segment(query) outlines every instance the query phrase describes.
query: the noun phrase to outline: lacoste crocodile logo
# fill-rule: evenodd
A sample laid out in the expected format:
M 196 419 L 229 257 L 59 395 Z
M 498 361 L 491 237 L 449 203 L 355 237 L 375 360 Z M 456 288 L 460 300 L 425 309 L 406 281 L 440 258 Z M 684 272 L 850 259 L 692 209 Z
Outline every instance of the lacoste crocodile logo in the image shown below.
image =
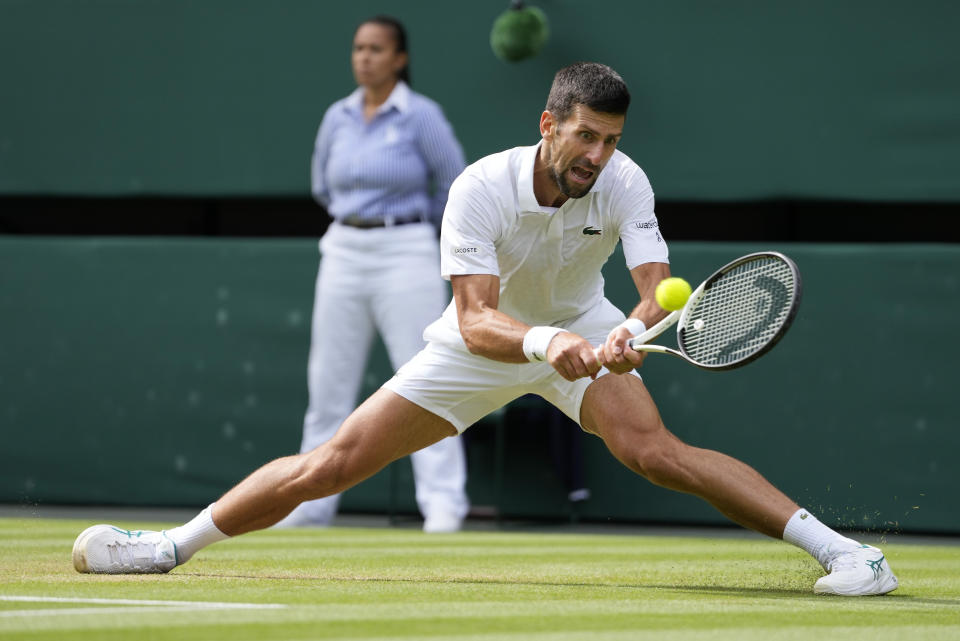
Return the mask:
M 582 231 L 583 235 L 601 235 L 602 230 L 598 229 L 595 229 L 591 226 L 586 226 Z

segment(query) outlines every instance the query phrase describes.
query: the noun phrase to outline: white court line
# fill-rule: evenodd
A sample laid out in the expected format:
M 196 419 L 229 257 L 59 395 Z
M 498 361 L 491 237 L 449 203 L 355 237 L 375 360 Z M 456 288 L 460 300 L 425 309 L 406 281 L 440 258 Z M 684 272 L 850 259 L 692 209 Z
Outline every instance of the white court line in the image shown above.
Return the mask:
M 32 602 L 75 603 L 119 605 L 151 605 L 192 607 L 254 609 L 262 608 L 271 609 L 288 607 L 284 604 L 265 604 L 226 602 L 187 601 L 163 600 L 147 600 L 125 599 L 64 597 L 26 596 L 0 595 L 0 601 Z
M 267 604 L 224 602 L 155 600 L 34 596 L 0 595 L 0 601 L 36 603 L 60 603 L 99 604 L 113 606 L 140 606 L 136 607 L 72 608 L 17 610 L 0 610 L 0 618 L 66 615 L 67 614 L 76 615 L 141 612 L 161 612 L 211 610 L 222 609 L 282 609 L 288 606 L 284 604 Z
M 150 606 L 144 607 L 124 606 L 120 607 L 75 608 L 38 609 L 22 610 L 0 610 L 0 619 L 6 618 L 29 617 L 45 617 L 61 615 L 75 615 L 73 616 L 116 614 L 141 613 L 201 612 L 215 609 L 211 608 L 165 606 Z

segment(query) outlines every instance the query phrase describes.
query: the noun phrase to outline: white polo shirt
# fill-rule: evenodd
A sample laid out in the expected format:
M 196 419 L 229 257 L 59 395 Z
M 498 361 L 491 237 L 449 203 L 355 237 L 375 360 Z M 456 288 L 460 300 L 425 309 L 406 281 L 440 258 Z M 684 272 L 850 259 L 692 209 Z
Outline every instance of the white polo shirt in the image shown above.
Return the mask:
M 530 325 L 560 325 L 598 305 L 604 297 L 601 269 L 621 239 L 628 270 L 647 262 L 668 262 L 668 248 L 659 232 L 652 188 L 644 172 L 626 155 L 616 150 L 589 193 L 581 198 L 569 198 L 559 209 L 539 205 L 533 193 L 533 170 L 538 146 L 518 147 L 485 157 L 466 168 L 451 186 L 442 224 L 441 241 L 441 273 L 446 280 L 453 275 L 488 274 L 500 276 L 499 311 Z M 426 328 L 423 339 L 451 346 L 464 346 L 458 326 L 455 302 L 451 302 L 441 318 Z

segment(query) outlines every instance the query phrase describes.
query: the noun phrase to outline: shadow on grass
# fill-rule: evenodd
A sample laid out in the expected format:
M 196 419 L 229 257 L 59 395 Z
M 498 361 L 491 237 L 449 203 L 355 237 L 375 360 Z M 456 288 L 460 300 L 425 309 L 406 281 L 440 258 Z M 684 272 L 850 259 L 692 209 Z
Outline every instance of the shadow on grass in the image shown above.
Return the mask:
M 386 584 L 425 583 L 471 585 L 505 585 L 562 588 L 610 588 L 630 590 L 661 590 L 694 594 L 713 594 L 755 599 L 801 599 L 835 603 L 847 600 L 847 598 L 828 595 L 817 595 L 812 593 L 812 588 L 760 587 L 709 584 L 705 585 L 640 583 L 588 583 L 494 579 L 454 577 L 446 578 L 395 578 L 352 576 L 284 575 L 254 575 L 207 573 L 178 573 L 177 576 L 218 579 L 342 582 L 347 583 L 382 583 Z M 890 599 L 900 605 L 912 604 L 921 605 L 960 607 L 960 598 L 917 597 L 906 592 L 902 591 L 865 598 Z
M 442 578 L 435 577 L 397 578 L 350 576 L 284 575 L 256 575 L 178 572 L 176 576 L 219 579 L 343 582 L 348 583 L 425 583 L 471 585 L 502 585 L 562 588 L 611 588 L 633 590 L 667 590 L 681 592 L 738 595 L 751 598 L 779 596 L 794 598 L 798 596 L 816 598 L 808 589 L 798 588 L 767 588 L 717 585 L 618 583 L 589 583 L 471 578 L 458 577 Z

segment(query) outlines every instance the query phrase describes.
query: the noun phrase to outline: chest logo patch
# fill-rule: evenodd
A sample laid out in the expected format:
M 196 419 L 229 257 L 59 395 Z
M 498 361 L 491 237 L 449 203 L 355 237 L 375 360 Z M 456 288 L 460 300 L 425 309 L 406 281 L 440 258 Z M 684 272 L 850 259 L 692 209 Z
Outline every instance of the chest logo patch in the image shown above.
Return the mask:
M 593 228 L 592 226 L 588 226 L 582 229 L 583 235 L 601 235 L 602 230 Z

